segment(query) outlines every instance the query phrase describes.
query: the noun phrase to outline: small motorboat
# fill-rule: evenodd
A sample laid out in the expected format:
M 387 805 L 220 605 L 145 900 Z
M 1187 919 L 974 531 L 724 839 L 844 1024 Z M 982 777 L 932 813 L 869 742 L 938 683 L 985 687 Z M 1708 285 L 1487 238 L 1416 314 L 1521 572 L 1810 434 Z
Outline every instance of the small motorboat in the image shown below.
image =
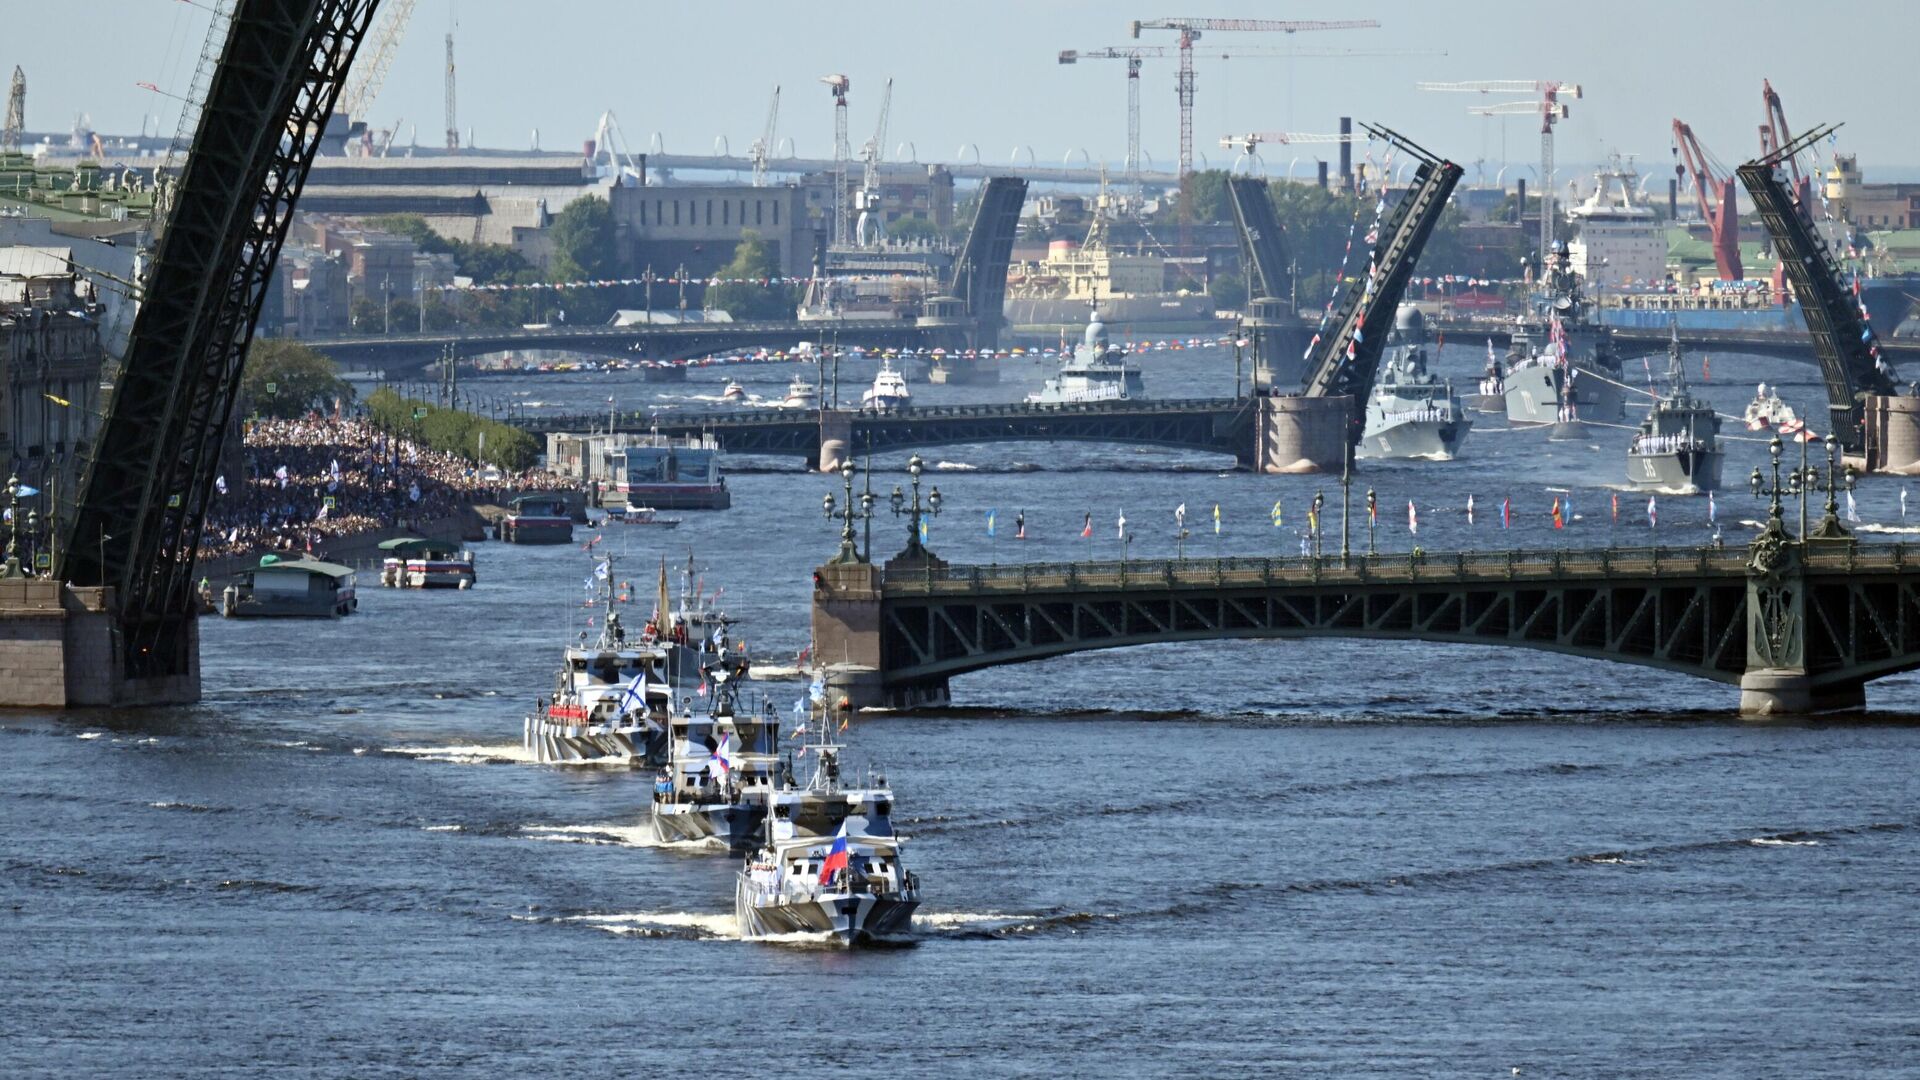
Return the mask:
M 892 368 L 890 363 L 884 360 L 875 378 L 873 386 L 863 393 L 862 403 L 864 408 L 879 411 L 890 411 L 903 408 L 911 404 L 911 394 L 903 374 Z
M 629 525 L 644 525 L 671 528 L 680 525 L 683 519 L 659 516 L 655 508 L 644 506 L 629 506 L 617 512 L 610 511 L 605 518 L 606 523 Z
M 813 409 L 819 407 L 820 397 L 818 389 L 813 382 L 800 375 L 791 382 L 786 397 L 782 403 L 784 407 L 799 409 Z
M 735 380 L 730 380 L 722 391 L 721 398 L 726 401 L 733 402 L 745 402 L 747 394 L 743 386 Z

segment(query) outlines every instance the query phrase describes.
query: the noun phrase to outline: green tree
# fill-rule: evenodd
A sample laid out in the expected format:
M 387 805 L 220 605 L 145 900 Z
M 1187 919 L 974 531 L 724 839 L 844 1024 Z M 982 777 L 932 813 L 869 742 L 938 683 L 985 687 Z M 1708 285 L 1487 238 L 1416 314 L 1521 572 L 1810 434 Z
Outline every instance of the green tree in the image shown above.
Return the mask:
M 1180 203 L 1181 212 L 1187 215 L 1189 220 L 1201 223 L 1226 223 L 1234 220 L 1227 190 L 1227 173 L 1221 169 L 1194 172 L 1183 182 Z
M 768 246 L 755 230 L 744 230 L 732 260 L 716 274 L 723 281 L 707 290 L 707 303 L 711 307 L 727 311 L 733 318 L 744 320 L 789 320 L 795 317 L 798 301 L 797 290 L 790 284 L 761 284 L 762 280 L 780 277 L 781 271 Z
M 373 297 L 362 296 L 355 299 L 351 311 L 351 325 L 354 330 L 361 333 L 382 333 L 386 324 L 385 310 L 381 300 Z
M 241 395 L 246 408 L 265 416 L 280 418 L 296 418 L 316 409 L 330 409 L 334 399 L 351 400 L 354 391 L 339 375 L 337 365 L 326 356 L 297 341 L 285 339 L 256 339 L 250 346 L 242 377 Z
M 907 216 L 887 225 L 887 231 L 889 238 L 900 241 L 931 240 L 944 238 L 945 232 L 928 219 L 914 216 Z
M 1238 311 L 1243 309 L 1247 301 L 1247 289 L 1245 281 L 1240 275 L 1228 274 L 1213 274 L 1208 284 L 1208 291 L 1217 310 Z
M 554 220 L 550 234 L 553 250 L 550 266 L 550 279 L 557 283 L 604 279 L 616 276 L 618 259 L 614 236 L 615 231 L 609 203 L 597 195 L 574 200 Z

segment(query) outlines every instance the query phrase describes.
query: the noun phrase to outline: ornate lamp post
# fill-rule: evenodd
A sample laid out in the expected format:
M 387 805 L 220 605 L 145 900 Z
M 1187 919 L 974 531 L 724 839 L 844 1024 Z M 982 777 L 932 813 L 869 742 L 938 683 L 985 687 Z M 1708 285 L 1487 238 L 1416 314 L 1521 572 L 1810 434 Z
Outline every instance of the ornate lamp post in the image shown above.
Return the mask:
M 0 577 L 11 579 L 27 577 L 20 564 L 18 556 L 19 518 L 19 491 L 20 485 L 17 475 L 11 475 L 7 481 L 6 490 L 8 501 L 7 519 L 8 531 L 4 569 L 0 571 Z
M 1312 517 L 1313 527 L 1312 532 L 1313 554 L 1316 561 L 1320 558 L 1322 551 L 1322 513 L 1325 501 L 1323 493 L 1316 492 L 1312 504 Z
M 1836 463 L 1837 439 L 1830 435 L 1825 441 L 1827 461 L 1824 486 L 1826 497 L 1824 517 L 1812 537 L 1819 539 L 1849 539 L 1851 535 L 1841 522 L 1838 514 L 1837 493 L 1843 489 L 1850 493 L 1856 484 L 1857 473 L 1851 463 L 1839 468 Z
M 912 495 L 910 504 L 901 488 L 897 484 L 890 495 L 890 507 L 895 516 L 909 516 L 908 544 L 902 554 L 908 558 L 925 558 L 930 554 L 921 541 L 924 519 L 939 516 L 942 498 L 937 487 L 933 487 L 923 505 L 920 490 L 924 461 L 916 454 L 909 459 L 908 468 L 911 479 Z
M 844 497 L 836 514 L 836 500 L 831 491 L 823 496 L 823 515 L 829 521 L 838 516 L 843 520 L 840 549 L 829 563 L 838 564 L 865 562 L 866 557 L 855 543 L 855 521 L 863 516 L 868 519 L 870 528 L 872 497 L 870 490 L 862 495 L 857 507 L 852 488 L 852 480 L 855 470 L 854 464 L 849 459 L 840 467 L 844 485 Z
M 1376 496 L 1375 492 L 1370 486 L 1366 493 L 1366 503 L 1369 517 L 1368 524 L 1368 556 L 1375 555 L 1375 529 L 1377 513 Z

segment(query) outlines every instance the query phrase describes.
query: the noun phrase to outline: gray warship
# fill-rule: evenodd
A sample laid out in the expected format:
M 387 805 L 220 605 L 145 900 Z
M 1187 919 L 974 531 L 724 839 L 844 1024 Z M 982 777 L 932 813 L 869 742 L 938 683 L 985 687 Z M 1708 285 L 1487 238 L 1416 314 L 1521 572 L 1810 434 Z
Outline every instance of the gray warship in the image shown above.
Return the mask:
M 1424 317 L 1416 307 L 1404 303 L 1398 308 L 1383 366 L 1366 406 L 1364 431 L 1354 454 L 1359 458 L 1451 460 L 1458 455 L 1473 424 L 1451 386 L 1428 371 Z
M 1096 307 L 1092 313 L 1082 343 L 1076 345 L 1055 377 L 1047 379 L 1041 391 L 1027 396 L 1026 401 L 1032 404 L 1060 404 L 1132 399 L 1144 397 L 1144 385 L 1140 369 L 1124 364 L 1125 351 L 1111 344 L 1106 327 Z
M 1572 272 L 1566 243 L 1555 241 L 1550 258 L 1546 289 L 1538 318 L 1516 325 L 1502 386 L 1509 424 L 1517 426 L 1553 426 L 1557 437 L 1584 437 L 1584 423 L 1619 423 L 1625 420 L 1622 373 L 1609 328 L 1591 321 L 1590 306 L 1581 289 L 1579 276 Z
M 1628 448 L 1627 477 L 1634 487 L 1678 494 L 1694 494 L 1718 490 L 1723 454 L 1716 441 L 1721 421 L 1709 403 L 1692 395 L 1686 382 L 1682 350 L 1675 331 L 1669 350 L 1668 386 L 1664 394 L 1656 400 Z

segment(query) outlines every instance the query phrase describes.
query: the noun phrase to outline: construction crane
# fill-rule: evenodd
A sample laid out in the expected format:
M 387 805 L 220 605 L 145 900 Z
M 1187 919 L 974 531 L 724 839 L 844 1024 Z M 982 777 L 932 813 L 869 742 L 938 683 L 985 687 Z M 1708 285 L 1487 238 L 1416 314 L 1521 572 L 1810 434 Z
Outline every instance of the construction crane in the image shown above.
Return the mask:
M 19 152 L 24 125 L 26 82 L 23 70 L 17 65 L 12 75 L 4 123 L 4 128 L 0 128 L 0 152 Z
M 1461 82 L 1423 82 L 1416 84 L 1419 90 L 1437 92 L 1469 92 L 1487 94 L 1531 93 L 1538 95 L 1534 100 L 1506 102 L 1468 109 L 1470 113 L 1491 116 L 1539 113 L 1541 120 L 1541 165 L 1539 183 L 1541 204 L 1538 258 L 1543 266 L 1551 250 L 1553 238 L 1554 157 L 1553 132 L 1555 125 L 1570 114 L 1565 98 L 1583 98 L 1582 88 L 1576 84 L 1543 80 L 1485 80 Z
M 1252 19 L 1173 18 L 1134 21 L 1130 23 L 1131 37 L 1138 40 L 1142 30 L 1172 30 L 1178 33 L 1179 70 L 1176 85 L 1180 116 L 1179 173 L 1182 180 L 1192 172 L 1193 154 L 1192 118 L 1195 89 L 1193 45 L 1204 31 L 1296 33 L 1306 31 L 1377 28 L 1381 25 L 1377 20 L 1329 20 L 1317 21 Z
M 363 55 L 341 96 L 336 112 L 351 121 L 365 119 L 366 113 L 380 92 L 416 4 L 416 0 L 389 0 L 383 21 L 373 41 L 370 55 Z
M 460 149 L 460 139 L 457 121 L 455 43 L 453 28 L 450 28 L 445 39 L 445 55 L 444 92 L 446 127 L 445 134 L 447 150 L 454 151 Z
M 752 167 L 753 187 L 766 187 L 769 162 L 774 151 L 776 142 L 776 131 L 780 94 L 780 88 L 777 84 L 773 90 L 771 103 L 762 136 L 751 145 L 748 152 Z
M 847 98 L 850 87 L 850 78 L 843 74 L 833 74 L 819 78 L 829 88 L 834 100 L 835 130 L 833 179 L 834 187 L 831 205 L 835 242 L 843 246 L 850 240 L 845 209 L 847 171 L 850 154 L 847 108 Z
M 880 205 L 879 164 L 883 157 L 890 113 L 892 80 L 888 79 L 883 92 L 883 97 L 875 134 L 863 146 L 861 153 L 864 168 L 859 200 L 859 214 L 855 233 L 856 243 L 862 246 L 878 243 L 885 235 L 885 229 L 879 213 Z
M 1058 55 L 1058 64 L 1076 64 L 1083 60 L 1125 60 L 1127 67 L 1127 114 L 1128 128 L 1125 172 L 1127 185 L 1136 199 L 1145 197 L 1139 176 L 1141 167 L 1139 90 L 1141 69 L 1145 60 L 1175 56 L 1176 47 L 1162 46 L 1110 47 L 1086 50 L 1062 50 Z M 1446 55 L 1441 50 L 1371 50 L 1317 49 L 1299 50 L 1275 47 L 1246 47 L 1207 53 L 1208 58 L 1302 58 L 1389 55 Z
M 1744 272 L 1738 246 L 1738 225 L 1734 178 L 1730 175 L 1722 177 L 1714 161 L 1699 143 L 1689 125 L 1677 118 L 1671 123 L 1675 144 L 1672 152 L 1680 159 L 1675 166 L 1676 173 L 1690 173 L 1693 179 L 1702 217 L 1709 225 L 1718 275 L 1723 280 L 1744 280 Z
M 1219 141 L 1220 148 L 1228 150 L 1239 150 L 1242 156 L 1252 161 L 1258 161 L 1257 146 L 1262 145 L 1313 145 L 1350 143 L 1356 140 L 1352 134 L 1324 134 L 1289 132 L 1257 132 L 1244 134 L 1223 136 Z

